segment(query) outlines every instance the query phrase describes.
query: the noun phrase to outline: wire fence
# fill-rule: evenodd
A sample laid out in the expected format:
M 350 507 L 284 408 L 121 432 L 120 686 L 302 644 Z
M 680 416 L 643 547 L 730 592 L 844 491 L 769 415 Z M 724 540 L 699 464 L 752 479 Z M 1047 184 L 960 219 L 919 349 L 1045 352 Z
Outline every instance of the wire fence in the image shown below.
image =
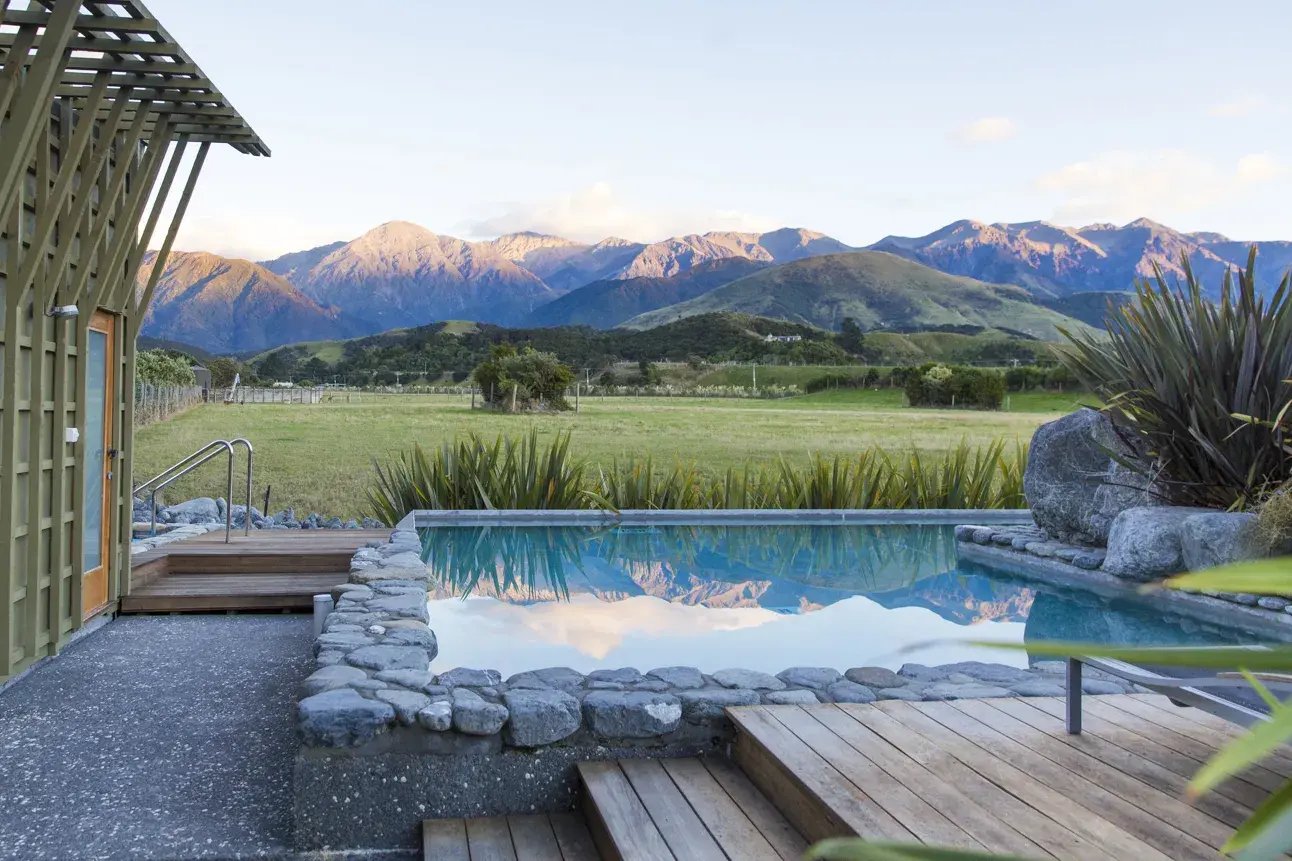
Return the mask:
M 136 426 L 142 426 L 166 420 L 191 407 L 204 401 L 203 388 L 195 386 L 162 386 L 136 381 L 134 403 L 134 418 Z

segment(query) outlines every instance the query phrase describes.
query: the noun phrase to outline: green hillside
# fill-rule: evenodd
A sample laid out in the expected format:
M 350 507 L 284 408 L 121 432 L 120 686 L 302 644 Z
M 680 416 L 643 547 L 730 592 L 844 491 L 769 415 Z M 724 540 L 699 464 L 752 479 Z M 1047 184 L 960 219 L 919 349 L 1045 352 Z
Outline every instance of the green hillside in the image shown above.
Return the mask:
M 1079 321 L 1034 303 L 1024 289 L 945 274 L 885 252 L 853 252 L 805 259 L 757 272 L 683 302 L 636 316 L 622 325 L 638 329 L 651 328 L 702 313 L 735 312 L 837 330 L 845 317 L 852 317 L 866 330 L 894 329 L 904 331 L 961 326 L 1004 328 L 1044 340 L 1058 340 L 1057 326 L 1080 332 L 1090 328 Z

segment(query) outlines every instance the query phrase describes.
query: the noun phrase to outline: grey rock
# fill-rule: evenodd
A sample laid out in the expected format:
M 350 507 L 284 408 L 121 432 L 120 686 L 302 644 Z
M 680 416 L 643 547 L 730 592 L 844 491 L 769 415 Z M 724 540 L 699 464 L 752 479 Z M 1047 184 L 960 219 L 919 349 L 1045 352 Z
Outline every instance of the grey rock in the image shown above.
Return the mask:
M 585 688 L 588 690 L 613 691 L 619 691 L 624 690 L 627 686 L 622 683 L 590 679 L 585 684 Z
M 898 674 L 909 679 L 928 683 L 945 681 L 950 676 L 950 671 L 937 667 L 932 667 L 915 663 L 906 663 L 899 669 Z
M 399 669 L 376 672 L 375 678 L 386 683 L 425 693 L 434 686 L 434 675 L 428 670 Z
M 346 652 L 339 650 L 325 650 L 319 652 L 315 659 L 316 665 L 320 667 L 337 665 L 343 663 Z
M 791 686 L 804 687 L 820 690 L 826 688 L 842 679 L 842 675 L 835 669 L 822 667 L 792 667 L 777 673 L 777 678 Z
M 1082 690 L 1084 694 L 1098 695 L 1119 694 L 1126 693 L 1128 689 L 1127 685 L 1117 682 L 1098 679 L 1089 679 L 1083 678 L 1082 683 Z
M 579 729 L 582 722 L 580 704 L 573 696 L 563 691 L 554 689 L 544 690 L 521 689 L 506 691 L 503 695 L 504 702 L 510 714 L 505 737 L 509 745 L 521 747 L 536 747 L 553 743 L 569 736 Z
M 1257 602 L 1260 607 L 1278 612 L 1285 610 L 1290 603 L 1287 599 L 1275 596 L 1261 596 Z
M 395 710 L 389 703 L 363 697 L 355 691 L 347 688 L 328 691 L 300 700 L 297 707 L 298 727 L 305 745 L 339 747 L 357 745 L 370 740 L 389 726 L 395 720 Z
M 987 685 L 959 685 L 947 683 L 937 683 L 926 688 L 922 693 L 923 700 L 932 700 L 977 699 L 1007 697 L 1011 695 L 1011 691 L 1002 687 Z
M 864 685 L 846 679 L 828 686 L 827 693 L 829 698 L 835 702 L 846 703 L 867 703 L 875 701 L 876 695 L 872 689 Z
M 652 669 L 647 673 L 648 677 L 658 679 L 679 690 L 694 689 L 702 687 L 704 683 L 703 674 L 696 667 L 677 666 Z
M 446 687 L 485 687 L 498 685 L 501 681 L 500 673 L 496 670 L 483 669 L 455 668 L 437 676 L 436 683 Z
M 430 659 L 426 649 L 406 646 L 373 645 L 363 647 L 350 652 L 346 657 L 346 662 L 352 665 L 376 671 L 404 669 L 424 670 L 429 667 Z
M 417 723 L 429 731 L 442 732 L 449 730 L 452 725 L 452 706 L 450 702 L 445 700 L 432 701 L 417 713 Z
M 425 649 L 433 661 L 438 654 L 438 645 L 435 633 L 423 624 L 416 628 L 407 627 L 389 628 L 380 643 L 384 645 L 398 645 L 415 646 Z
M 315 651 L 321 651 L 328 649 L 334 649 L 349 650 L 373 644 L 373 639 L 363 633 L 356 633 L 348 631 L 338 632 L 330 631 L 319 636 L 315 641 Z
M 1258 535 L 1257 515 L 1249 512 L 1212 511 L 1188 516 L 1181 525 L 1180 533 L 1183 562 L 1189 571 L 1196 571 L 1263 557 L 1268 554 Z
M 724 709 L 730 706 L 753 705 L 760 703 L 760 696 L 755 690 L 745 689 L 705 689 L 680 691 L 675 695 L 681 704 L 683 717 L 688 723 L 703 724 L 711 723 L 725 719 Z
M 432 702 L 430 697 L 420 693 L 402 690 L 385 690 L 377 692 L 376 696 L 380 700 L 390 703 L 395 710 L 397 720 L 402 724 L 410 726 L 417 722 L 418 713 Z
M 900 687 L 907 685 L 909 680 L 888 669 L 879 667 L 858 667 L 847 670 L 844 675 L 849 680 L 872 689 L 878 689 Z
M 740 689 L 765 690 L 782 690 L 786 687 L 785 683 L 778 678 L 767 673 L 752 670 L 737 668 L 730 668 L 717 671 L 711 677 L 725 688 Z
M 301 690 L 304 697 L 309 697 L 326 691 L 344 687 L 359 679 L 366 679 L 367 675 L 362 669 L 341 665 L 328 665 L 317 670 L 302 682 Z
M 656 692 L 658 693 L 671 691 L 674 688 L 666 682 L 648 678 L 645 680 L 629 686 L 632 690 Z
M 1100 545 L 1108 540 L 1113 520 L 1127 508 L 1155 505 L 1155 498 L 1146 488 L 1146 481 L 1117 462 L 1112 455 L 1131 462 L 1143 462 L 1135 438 L 1130 432 L 1117 428 L 1104 413 L 1084 408 L 1043 425 L 1033 435 L 1024 477 L 1024 492 L 1036 523 L 1049 534 L 1063 542 Z
M 1066 695 L 1064 685 L 1045 679 L 1035 678 L 1030 680 L 1016 683 L 1009 685 L 1009 690 L 1017 696 L 1058 697 Z
M 589 729 L 602 738 L 647 738 L 670 733 L 678 727 L 682 716 L 682 708 L 678 698 L 672 695 L 637 691 L 593 691 L 583 699 L 584 718 Z
M 1091 551 L 1087 551 L 1078 554 L 1072 558 L 1071 563 L 1077 567 L 1088 570 L 1097 570 L 1102 566 L 1106 554 L 1102 551 L 1095 552 Z
M 623 684 L 631 684 L 642 680 L 642 675 L 637 669 L 629 667 L 614 669 L 599 669 L 588 673 L 586 677 L 589 682 L 607 682 Z
M 508 710 L 505 706 L 482 699 L 478 693 L 462 688 L 454 688 L 452 692 L 453 728 L 464 734 L 486 736 L 499 732 L 509 716 Z
M 1153 581 L 1185 570 L 1182 545 L 1182 527 L 1188 518 L 1201 513 L 1209 513 L 1207 509 L 1156 506 L 1128 508 L 1116 516 L 1109 535 L 1107 555 L 1102 566 L 1103 571 L 1125 579 L 1142 582 Z
M 389 688 L 388 683 L 372 678 L 364 678 L 351 681 L 348 686 L 353 689 L 364 695 L 374 694 L 378 691 Z
M 770 691 L 763 694 L 762 698 L 765 703 L 782 705 L 799 704 L 819 704 L 820 700 L 815 692 L 810 690 L 796 689 L 794 690 Z
M 214 499 L 206 497 L 201 497 L 166 507 L 163 511 L 167 522 L 180 523 L 207 523 L 220 521 L 223 517 L 223 512 L 218 502 Z
M 991 539 L 994 531 L 992 527 L 979 527 L 973 531 L 971 538 L 973 543 L 981 545 L 986 545 L 991 543 Z
M 383 595 L 366 601 L 366 609 L 370 612 L 383 614 L 399 618 L 408 618 L 415 619 L 425 622 L 429 622 L 428 609 L 425 594 L 404 594 L 400 595 Z
M 1250 593 L 1226 593 L 1220 596 L 1232 602 L 1247 606 L 1258 606 L 1261 597 Z
M 422 561 L 419 554 L 415 552 L 403 552 L 383 557 L 379 564 L 382 568 L 414 568 L 420 565 Z
M 924 699 L 920 688 L 888 688 L 875 691 L 877 700 L 887 700 L 920 701 Z
M 552 689 L 569 691 L 578 691 L 583 688 L 584 678 L 582 674 L 568 668 L 547 668 L 542 670 L 528 671 L 515 674 L 506 680 L 505 687 L 512 689 L 528 689 L 537 690 Z
M 1006 685 L 1027 681 L 1033 678 L 1032 674 L 1027 670 L 1001 664 L 975 661 L 965 661 L 946 665 L 940 668 L 950 674 L 960 674 L 967 677 L 970 682 L 982 682 L 994 685 Z
M 975 530 L 981 527 L 973 525 L 957 525 L 953 529 L 955 540 L 962 542 L 967 542 L 971 541 Z

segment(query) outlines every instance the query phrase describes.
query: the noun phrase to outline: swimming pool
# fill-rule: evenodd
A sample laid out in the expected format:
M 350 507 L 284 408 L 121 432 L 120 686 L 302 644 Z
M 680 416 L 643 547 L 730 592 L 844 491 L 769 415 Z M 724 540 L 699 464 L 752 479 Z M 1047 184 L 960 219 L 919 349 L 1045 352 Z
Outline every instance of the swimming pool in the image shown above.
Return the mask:
M 853 524 L 583 524 L 539 525 L 446 525 L 421 528 L 422 554 L 431 571 L 430 617 L 441 647 L 435 670 L 460 666 L 497 668 L 503 675 L 544 666 L 567 666 L 583 672 L 602 667 L 690 665 L 708 671 L 734 666 L 776 672 L 788 666 L 884 666 L 895 670 L 907 661 L 935 665 L 975 659 L 1026 667 L 1026 653 L 966 645 L 966 639 L 1013 643 L 1063 639 L 1135 645 L 1248 643 L 1262 641 L 1258 635 L 1210 627 L 1186 618 L 1167 617 L 1146 598 L 1105 599 L 1091 593 L 1050 587 L 958 559 L 952 526 L 917 523 Z

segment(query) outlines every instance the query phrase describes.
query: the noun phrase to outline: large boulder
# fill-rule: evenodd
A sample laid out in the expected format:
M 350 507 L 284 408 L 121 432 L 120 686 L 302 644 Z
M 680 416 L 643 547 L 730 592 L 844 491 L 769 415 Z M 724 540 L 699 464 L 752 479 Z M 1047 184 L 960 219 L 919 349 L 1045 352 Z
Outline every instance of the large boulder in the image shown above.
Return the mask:
M 1184 507 L 1138 507 L 1124 510 L 1114 519 L 1108 541 L 1108 552 L 1102 567 L 1103 571 L 1125 579 L 1147 582 L 1182 572 L 1186 569 L 1183 547 L 1183 535 L 1186 522 L 1197 515 L 1215 513 L 1208 509 Z
M 1181 530 L 1183 563 L 1190 572 L 1269 556 L 1272 551 L 1260 537 L 1257 515 L 1249 512 L 1211 511 L 1186 517 Z M 1273 548 L 1276 556 L 1292 551 L 1292 547 Z
M 1142 462 L 1130 432 L 1119 428 L 1102 412 L 1083 408 L 1042 426 L 1033 435 L 1024 476 L 1024 493 L 1035 521 L 1048 535 L 1063 542 L 1102 546 L 1107 543 L 1113 521 L 1120 512 L 1133 507 L 1145 507 L 1159 504 L 1156 497 L 1147 490 L 1148 480 L 1119 461 Z
M 223 513 L 219 504 L 215 499 L 203 497 L 190 500 L 167 507 L 162 510 L 162 518 L 165 522 L 174 523 L 194 523 L 198 524 L 218 522 L 222 519 Z

